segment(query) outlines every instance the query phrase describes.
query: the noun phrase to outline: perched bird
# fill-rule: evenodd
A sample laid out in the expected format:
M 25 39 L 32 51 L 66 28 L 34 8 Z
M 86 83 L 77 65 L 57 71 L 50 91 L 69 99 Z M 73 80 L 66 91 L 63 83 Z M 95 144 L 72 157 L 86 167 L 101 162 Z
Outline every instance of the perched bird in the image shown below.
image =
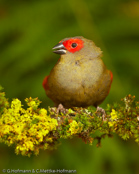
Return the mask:
M 43 86 L 45 90 L 46 94 L 56 105 L 62 104 L 65 108 L 74 107 L 86 107 L 92 105 L 96 107 L 103 102 L 109 93 L 113 77 L 112 72 L 107 69 L 103 62 L 101 58 L 102 52 L 99 47 L 96 46 L 94 42 L 85 38 L 81 36 L 66 38 L 60 41 L 57 45 L 53 47 L 54 51 L 53 52 L 61 55 L 57 63 L 51 71 L 49 76 L 46 76 L 43 82 Z

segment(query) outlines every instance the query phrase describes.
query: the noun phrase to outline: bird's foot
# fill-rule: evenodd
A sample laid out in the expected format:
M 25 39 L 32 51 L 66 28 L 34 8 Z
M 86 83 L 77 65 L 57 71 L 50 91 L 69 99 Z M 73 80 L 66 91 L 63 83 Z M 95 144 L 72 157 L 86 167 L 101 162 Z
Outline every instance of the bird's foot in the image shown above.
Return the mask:
M 106 113 L 104 109 L 98 106 L 97 107 L 96 113 L 97 112 L 101 112 L 102 114 L 102 120 L 105 121 L 107 120 L 106 115 Z
M 68 111 L 68 109 L 64 108 L 65 107 L 61 104 L 59 104 L 56 110 L 56 112 L 57 114 L 61 112 L 64 114 L 66 114 Z

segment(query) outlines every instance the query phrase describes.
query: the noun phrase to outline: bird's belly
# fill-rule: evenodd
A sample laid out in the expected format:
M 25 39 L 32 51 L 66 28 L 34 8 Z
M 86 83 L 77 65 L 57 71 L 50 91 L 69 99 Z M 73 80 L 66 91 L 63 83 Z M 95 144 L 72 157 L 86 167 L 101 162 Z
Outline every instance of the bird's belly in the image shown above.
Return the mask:
M 99 84 L 101 81 L 102 70 L 93 68 L 95 69 L 84 68 L 84 71 L 83 68 L 79 66 L 80 67 L 73 67 L 69 69 L 68 67 L 62 71 L 57 72 L 57 74 L 50 76 L 49 82 L 50 90 L 47 94 L 56 104 L 61 103 L 65 106 L 69 107 L 76 106 L 80 106 L 85 107 L 93 104 L 97 99 L 97 92 Z

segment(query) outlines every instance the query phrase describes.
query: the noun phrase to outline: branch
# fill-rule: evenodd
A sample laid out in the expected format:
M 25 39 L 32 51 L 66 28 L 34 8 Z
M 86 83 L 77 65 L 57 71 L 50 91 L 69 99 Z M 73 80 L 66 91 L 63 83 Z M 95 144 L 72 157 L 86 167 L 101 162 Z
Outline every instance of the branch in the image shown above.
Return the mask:
M 59 143 L 61 138 L 66 139 L 71 138 L 75 136 L 81 138 L 86 143 L 92 144 L 93 140 L 96 139 L 98 140 L 97 146 L 101 146 L 101 139 L 106 136 L 111 137 L 113 133 L 118 134 L 122 139 L 126 140 L 130 138 L 134 138 L 139 145 L 139 102 L 134 102 L 135 96 L 127 95 L 122 101 L 123 103 L 118 104 L 116 103 L 112 105 L 108 104 L 105 110 L 107 119 L 104 122 L 102 119 L 102 113 L 95 110 L 91 107 L 85 108 L 76 108 L 68 109 L 67 113 L 57 113 L 57 108 L 53 107 L 48 107 L 48 110 L 39 107 L 40 102 L 38 98 L 32 99 L 31 97 L 26 99 L 25 100 L 29 108 L 24 109 L 19 99 L 14 99 L 10 104 L 5 97 L 5 93 L 0 91 L 0 116 L 1 114 L 0 123 L 0 142 L 3 142 L 9 146 L 14 144 L 16 154 L 20 154 L 29 156 L 33 153 L 37 155 L 40 149 L 55 149 Z M 99 132 L 100 136 L 98 136 L 94 133 Z

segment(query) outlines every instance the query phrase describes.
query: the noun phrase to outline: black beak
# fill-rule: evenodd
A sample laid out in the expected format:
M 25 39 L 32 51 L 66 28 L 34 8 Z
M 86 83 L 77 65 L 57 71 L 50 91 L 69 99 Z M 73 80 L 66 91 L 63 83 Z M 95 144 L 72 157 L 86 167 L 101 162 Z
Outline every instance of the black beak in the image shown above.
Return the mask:
M 52 49 L 56 49 L 56 50 L 52 51 L 57 54 L 62 54 L 60 55 L 65 54 L 66 54 L 66 49 L 63 44 L 64 43 L 59 43 L 52 48 Z

